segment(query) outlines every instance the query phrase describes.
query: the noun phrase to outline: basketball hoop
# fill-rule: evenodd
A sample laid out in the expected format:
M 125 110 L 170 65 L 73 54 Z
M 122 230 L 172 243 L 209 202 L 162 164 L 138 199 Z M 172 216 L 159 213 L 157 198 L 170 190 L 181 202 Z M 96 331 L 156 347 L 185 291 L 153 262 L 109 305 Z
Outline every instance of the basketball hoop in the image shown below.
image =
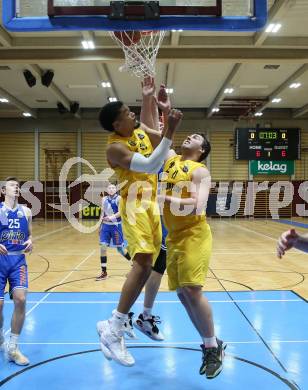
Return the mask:
M 121 71 L 126 71 L 138 77 L 143 78 L 147 76 L 154 77 L 156 73 L 155 70 L 155 66 L 157 54 L 165 33 L 162 29 L 158 31 L 115 31 L 109 32 L 112 38 L 122 49 L 125 56 L 125 64 L 118 69 Z

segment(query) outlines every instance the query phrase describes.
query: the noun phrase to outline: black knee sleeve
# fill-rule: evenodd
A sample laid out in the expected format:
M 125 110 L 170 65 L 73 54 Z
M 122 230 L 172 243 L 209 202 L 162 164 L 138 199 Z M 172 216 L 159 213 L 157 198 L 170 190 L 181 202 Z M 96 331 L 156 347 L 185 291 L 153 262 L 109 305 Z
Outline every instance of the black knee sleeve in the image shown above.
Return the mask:
M 163 275 L 166 269 L 166 250 L 161 249 L 158 257 L 155 262 L 154 266 L 152 268 L 153 270 L 162 275 Z

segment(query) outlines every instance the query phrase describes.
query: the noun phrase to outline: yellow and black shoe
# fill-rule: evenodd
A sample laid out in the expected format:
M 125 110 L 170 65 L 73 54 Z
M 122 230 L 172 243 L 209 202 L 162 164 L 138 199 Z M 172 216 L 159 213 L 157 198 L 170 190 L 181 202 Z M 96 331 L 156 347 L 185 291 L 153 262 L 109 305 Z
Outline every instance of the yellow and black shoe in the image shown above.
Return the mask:
M 225 353 L 225 350 L 227 346 L 223 341 L 217 339 L 218 347 L 207 348 L 202 344 L 201 346 L 203 355 L 202 358 L 202 363 L 199 371 L 200 375 L 205 375 L 208 379 L 212 379 L 218 376 L 222 370 L 223 366 L 223 361 Z

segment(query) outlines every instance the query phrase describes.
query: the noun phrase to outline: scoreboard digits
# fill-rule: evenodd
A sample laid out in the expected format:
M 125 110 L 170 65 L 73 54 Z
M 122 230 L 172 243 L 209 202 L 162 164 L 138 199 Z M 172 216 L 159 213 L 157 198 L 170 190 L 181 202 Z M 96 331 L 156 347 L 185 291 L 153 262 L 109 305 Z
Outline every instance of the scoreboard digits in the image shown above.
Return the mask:
M 235 132 L 235 156 L 237 160 L 296 160 L 300 158 L 300 130 L 297 128 L 280 128 L 276 129 L 260 128 L 237 128 Z
M 267 132 L 261 132 L 259 133 L 259 137 L 260 141 L 262 139 L 268 140 L 269 139 L 277 139 L 277 132 L 269 131 Z

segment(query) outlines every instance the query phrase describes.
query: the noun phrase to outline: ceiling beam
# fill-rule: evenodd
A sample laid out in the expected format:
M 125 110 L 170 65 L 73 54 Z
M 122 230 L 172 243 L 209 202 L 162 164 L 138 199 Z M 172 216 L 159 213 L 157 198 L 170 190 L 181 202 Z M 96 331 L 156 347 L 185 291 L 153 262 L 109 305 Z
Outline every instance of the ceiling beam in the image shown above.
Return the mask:
M 100 79 L 100 83 L 103 81 L 107 81 L 111 83 L 111 87 L 109 88 L 102 88 L 105 90 L 106 94 L 106 98 L 107 98 L 112 95 L 112 97 L 116 97 L 119 101 L 119 95 L 112 79 L 107 65 L 103 63 L 98 63 L 100 64 L 95 64 L 96 68 L 98 74 Z M 111 92 L 111 94 L 107 95 L 107 94 L 110 90 Z
M 94 32 L 90 31 L 83 31 L 81 32 L 83 40 L 89 41 L 93 41 L 95 44 L 95 37 Z
M 298 80 L 298 78 L 308 71 L 308 63 L 307 63 L 303 65 L 295 72 L 289 77 L 277 88 L 267 97 L 267 102 L 262 105 L 262 106 L 258 108 L 258 111 L 262 111 L 271 104 L 272 100 L 280 95 L 283 91 L 289 87 L 289 85 Z
M 267 47 L 280 48 L 304 48 L 302 49 L 308 48 L 308 37 L 303 37 L 305 36 L 299 37 L 295 36 L 291 37 L 285 36 L 277 37 L 271 36 L 266 39 L 266 40 L 262 46 L 262 47 L 267 48 Z
M 175 62 L 169 62 L 166 67 L 165 81 L 165 85 L 170 88 L 174 88 L 174 84 L 175 68 L 176 65 Z M 178 46 L 180 38 L 180 32 L 178 31 L 171 31 L 170 34 L 170 45 L 175 47 Z
M 177 32 L 170 34 L 169 44 L 164 40 L 162 47 L 178 46 L 190 48 L 189 47 L 197 46 L 199 47 L 194 49 L 204 48 L 218 48 L 229 47 L 245 48 L 254 47 L 252 36 L 213 36 L 181 35 Z M 12 40 L 12 48 L 17 49 L 81 49 L 81 38 L 76 36 L 70 37 L 61 37 L 55 36 L 51 38 L 49 37 L 40 37 L 35 36 L 31 37 L 14 37 Z M 262 47 L 293 48 L 308 48 L 308 38 L 304 36 L 300 37 L 294 36 L 278 36 L 270 35 L 263 44 Z M 96 49 L 116 48 L 117 47 L 114 41 L 108 36 L 95 36 L 95 43 Z M 178 39 L 175 38 L 177 33 Z
M 6 30 L 4 30 L 0 25 L 0 42 L 2 46 L 7 47 L 11 47 L 12 45 L 12 39 L 11 37 Z
M 306 104 L 306 105 L 300 108 L 293 111 L 293 118 L 297 118 L 302 116 L 308 112 L 308 104 Z
M 18 37 L 18 36 L 13 38 L 13 47 L 16 48 L 29 48 L 27 49 L 36 48 L 40 49 L 47 48 L 59 48 L 63 49 L 66 48 L 70 48 L 81 49 L 82 47 L 81 41 L 84 39 L 83 36 L 88 37 L 87 31 L 83 33 L 85 34 L 81 36 L 52 36 L 52 40 L 50 36 L 38 36 L 24 37 L 26 36 Z M 95 36 L 95 44 L 96 48 L 116 47 L 115 43 L 110 36 Z
M 265 26 L 263 30 L 255 33 L 253 38 L 254 44 L 257 47 L 262 45 L 268 36 L 268 33 L 266 33 L 266 29 L 269 24 L 274 22 L 279 21 L 278 19 L 283 17 L 289 8 L 293 0 L 276 0 L 269 12 L 268 21 L 267 25 Z
M 233 67 L 231 71 L 226 79 L 222 85 L 222 86 L 211 104 L 207 110 L 206 116 L 209 118 L 213 115 L 213 111 L 211 110 L 215 107 L 218 107 L 221 101 L 223 100 L 224 96 L 224 91 L 226 87 L 230 86 L 230 84 L 235 76 L 238 72 L 242 64 L 240 63 L 236 63 Z
M 5 98 L 8 99 L 10 104 L 15 106 L 21 111 L 30 113 L 32 117 L 37 118 L 37 111 L 33 109 L 32 109 L 16 98 L 8 92 L 2 88 L 0 86 L 0 96 Z
M 62 103 L 65 108 L 69 111 L 70 111 L 71 102 L 66 96 L 58 87 L 54 82 L 51 82 L 50 86 L 48 87 L 50 91 L 54 94 L 58 101 Z M 28 69 L 40 79 L 42 76 L 44 72 L 37 64 L 31 64 L 27 65 L 27 69 Z M 80 113 L 79 111 L 73 115 L 77 117 L 78 118 L 80 118 Z
M 277 61 L 280 63 L 286 62 L 291 63 L 308 63 L 308 49 L 285 49 L 279 48 L 277 49 L 269 48 L 186 48 L 180 47 L 176 48 L 170 47 L 163 47 L 159 50 L 158 57 L 158 61 L 175 62 L 179 60 L 188 62 L 197 61 L 210 63 L 211 62 L 220 62 L 263 63 L 269 61 Z M 5 64 L 10 63 L 12 64 L 19 63 L 23 64 L 28 63 L 50 63 L 68 62 L 72 63 L 77 62 L 120 62 L 123 58 L 123 54 L 122 49 L 118 48 L 106 49 L 97 49 L 93 51 L 78 49 L 53 49 L 29 50 L 25 49 L 13 50 L 1 49 L 0 63 Z
M 176 63 L 174 62 L 172 62 L 167 64 L 166 75 L 165 80 L 165 84 L 167 88 L 174 88 L 174 83 L 175 69 Z
M 171 31 L 171 37 L 170 42 L 171 46 L 178 46 L 180 39 L 180 32 L 176 31 Z
M 111 86 L 110 88 L 103 88 L 105 93 L 106 99 L 108 99 L 108 97 L 116 97 L 119 101 L 119 95 L 117 92 L 112 79 L 107 65 L 103 63 L 99 63 L 99 64 L 96 63 L 95 65 L 101 85 L 102 80 L 103 81 L 110 82 Z M 83 39 L 89 41 L 93 41 L 96 47 L 96 38 L 93 32 L 91 31 L 83 31 L 82 34 Z

